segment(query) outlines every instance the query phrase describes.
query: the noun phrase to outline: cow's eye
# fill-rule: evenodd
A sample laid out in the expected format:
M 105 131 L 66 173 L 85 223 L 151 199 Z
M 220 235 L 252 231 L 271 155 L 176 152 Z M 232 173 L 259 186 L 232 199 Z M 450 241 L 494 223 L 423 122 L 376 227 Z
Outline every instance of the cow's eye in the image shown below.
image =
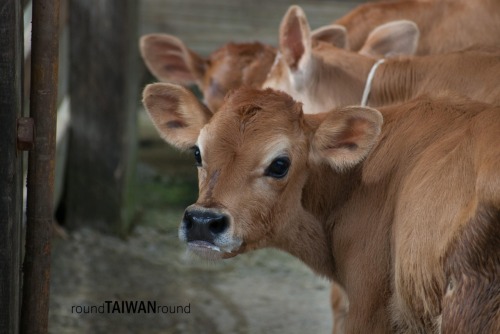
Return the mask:
M 290 159 L 287 157 L 278 157 L 273 160 L 270 165 L 266 168 L 265 173 L 266 176 L 269 176 L 275 178 L 280 179 L 286 176 L 288 172 L 290 164 Z
M 201 153 L 198 147 L 196 146 L 192 147 L 192 148 L 196 163 L 196 166 L 202 166 L 202 162 Z

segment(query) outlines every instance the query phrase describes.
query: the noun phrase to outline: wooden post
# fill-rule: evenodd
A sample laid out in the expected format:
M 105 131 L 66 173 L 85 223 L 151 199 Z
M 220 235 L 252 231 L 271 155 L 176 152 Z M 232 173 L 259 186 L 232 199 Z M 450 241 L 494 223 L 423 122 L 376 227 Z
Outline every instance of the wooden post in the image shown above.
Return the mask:
M 69 9 L 70 25 L 70 79 L 69 86 L 71 101 L 71 115 L 65 205 L 65 221 L 67 226 L 71 228 L 90 226 L 105 232 L 124 234 L 128 231 L 131 215 L 129 210 L 133 207 L 130 203 L 136 148 L 136 112 L 139 100 L 136 76 L 136 68 L 138 60 L 138 36 L 137 32 L 138 16 L 138 0 L 71 0 Z
M 0 333 L 17 334 L 19 329 L 20 285 L 21 229 L 22 223 L 22 152 L 17 152 L 17 119 L 21 117 L 22 107 L 22 70 L 23 54 L 22 11 L 20 2 L 16 0 L 7 0 L 2 3 L 0 14 L 0 64 L 0 219 Z
M 34 122 L 34 147 L 29 153 L 27 186 L 28 190 L 27 201 L 26 252 L 23 265 L 23 291 L 20 333 L 24 334 L 33 333 L 47 333 L 48 328 L 51 246 L 53 215 L 53 202 L 56 126 L 59 39 L 59 15 L 60 5 L 59 0 L 33 0 L 32 31 L 31 76 L 30 95 L 30 116 Z

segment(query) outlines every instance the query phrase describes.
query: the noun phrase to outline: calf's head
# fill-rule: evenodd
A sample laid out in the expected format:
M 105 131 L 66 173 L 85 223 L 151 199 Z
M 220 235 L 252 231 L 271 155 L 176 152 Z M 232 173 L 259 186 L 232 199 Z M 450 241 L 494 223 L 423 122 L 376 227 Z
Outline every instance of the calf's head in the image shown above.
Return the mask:
M 322 196 L 314 193 L 303 194 L 306 183 L 311 182 L 311 170 L 321 165 L 333 174 L 352 167 L 364 159 L 376 141 L 381 128 L 382 116 L 378 111 L 368 108 L 353 107 L 317 115 L 304 115 L 300 104 L 284 93 L 268 89 L 263 91 L 244 87 L 229 95 L 219 111 L 213 114 L 202 105 L 191 92 L 180 86 L 160 83 L 146 86 L 143 95 L 143 102 L 157 129 L 165 140 L 179 149 L 192 150 L 198 170 L 199 184 L 199 196 L 197 202 L 186 209 L 179 231 L 180 239 L 187 242 L 189 248 L 202 257 L 215 259 L 231 257 L 250 250 L 269 246 L 283 249 L 301 257 L 290 249 L 309 237 L 322 244 L 327 239 L 319 223 L 303 204 L 303 196 Z
M 229 90 L 245 85 L 261 88 L 274 61 L 276 50 L 270 46 L 258 42 L 250 43 L 228 43 L 214 52 L 207 58 L 202 57 L 187 47 L 180 39 L 168 34 L 150 34 L 140 37 L 140 51 L 146 65 L 153 75 L 160 81 L 174 83 L 186 86 L 196 84 L 203 94 L 205 102 L 212 111 L 218 110 L 222 103 L 224 97 Z

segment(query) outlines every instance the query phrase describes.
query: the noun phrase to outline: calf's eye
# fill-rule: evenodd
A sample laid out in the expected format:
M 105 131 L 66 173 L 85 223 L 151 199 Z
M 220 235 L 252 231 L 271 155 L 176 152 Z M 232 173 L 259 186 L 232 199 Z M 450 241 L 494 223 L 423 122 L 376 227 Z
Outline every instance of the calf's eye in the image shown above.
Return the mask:
M 202 162 L 201 153 L 198 147 L 196 146 L 195 146 L 192 148 L 196 163 L 196 166 L 202 166 Z
M 280 179 L 286 176 L 288 172 L 290 164 L 290 159 L 287 157 L 278 157 L 273 160 L 270 165 L 266 168 L 265 172 L 265 176 L 269 176 L 275 178 Z

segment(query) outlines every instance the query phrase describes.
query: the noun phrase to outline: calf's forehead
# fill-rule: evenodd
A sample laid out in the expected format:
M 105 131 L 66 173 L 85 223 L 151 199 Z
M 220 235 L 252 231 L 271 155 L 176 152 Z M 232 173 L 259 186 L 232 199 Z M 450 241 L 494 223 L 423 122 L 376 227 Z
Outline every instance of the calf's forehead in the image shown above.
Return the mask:
M 198 143 L 202 150 L 215 150 L 223 152 L 231 152 L 244 154 L 248 151 L 284 151 L 296 141 L 302 140 L 302 112 L 299 104 L 283 93 L 267 90 L 263 91 L 245 88 L 238 90 L 228 98 L 226 102 L 202 130 L 198 139 Z

